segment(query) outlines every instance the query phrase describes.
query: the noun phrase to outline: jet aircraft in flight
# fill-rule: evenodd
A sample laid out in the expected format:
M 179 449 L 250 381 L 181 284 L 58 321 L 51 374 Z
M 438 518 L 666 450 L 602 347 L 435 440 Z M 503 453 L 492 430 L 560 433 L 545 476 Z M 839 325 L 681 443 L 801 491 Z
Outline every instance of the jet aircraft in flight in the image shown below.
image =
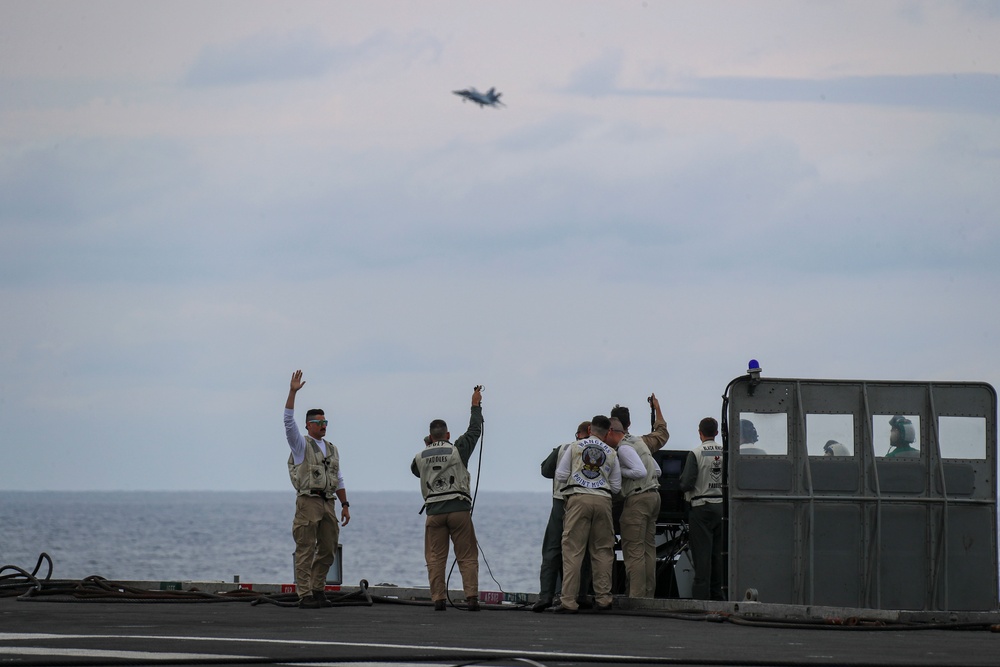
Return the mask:
M 479 105 L 481 108 L 485 106 L 499 107 L 506 106 L 499 99 L 503 93 L 496 92 L 493 86 L 485 93 L 477 91 L 475 87 L 471 87 L 463 90 L 455 90 L 453 93 L 463 98 L 463 102 L 467 101 L 471 101 Z

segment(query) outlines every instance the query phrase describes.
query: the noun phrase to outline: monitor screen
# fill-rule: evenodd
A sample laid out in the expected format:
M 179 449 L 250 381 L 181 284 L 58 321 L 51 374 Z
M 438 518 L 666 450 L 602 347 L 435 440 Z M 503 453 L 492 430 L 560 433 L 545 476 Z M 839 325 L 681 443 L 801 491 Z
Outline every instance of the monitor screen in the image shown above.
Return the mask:
M 678 476 L 682 473 L 683 461 L 680 459 L 669 458 L 660 462 L 662 475 L 674 476 Z

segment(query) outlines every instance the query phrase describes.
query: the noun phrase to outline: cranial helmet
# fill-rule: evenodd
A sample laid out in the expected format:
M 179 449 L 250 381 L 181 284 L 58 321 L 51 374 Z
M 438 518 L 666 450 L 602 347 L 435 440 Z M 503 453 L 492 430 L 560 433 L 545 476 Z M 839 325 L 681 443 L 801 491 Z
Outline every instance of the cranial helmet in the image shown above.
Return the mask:
M 916 434 L 914 425 L 911 420 L 901 415 L 894 415 L 889 422 L 891 429 L 899 431 L 899 436 L 897 444 L 905 444 L 914 443 Z
M 851 456 L 850 450 L 843 444 L 835 440 L 828 440 L 823 448 L 826 456 Z
M 756 443 L 758 440 L 758 433 L 753 423 L 749 420 L 745 419 L 740 419 L 741 439 L 741 443 Z

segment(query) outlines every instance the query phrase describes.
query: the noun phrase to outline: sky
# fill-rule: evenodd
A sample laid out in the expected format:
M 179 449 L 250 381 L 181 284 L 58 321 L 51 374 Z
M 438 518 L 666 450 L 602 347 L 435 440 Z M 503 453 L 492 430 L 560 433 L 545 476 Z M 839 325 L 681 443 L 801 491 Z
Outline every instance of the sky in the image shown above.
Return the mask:
M 757 358 L 766 377 L 1000 382 L 1000 5 L 990 0 L 847 2 L 588 1 L 366 2 L 51 2 L 0 0 L 0 490 L 289 490 L 282 412 L 292 371 L 302 368 L 306 382 L 295 407 L 325 409 L 349 490 L 419 490 L 408 468 L 431 419 L 446 418 L 455 437 L 465 430 L 473 385 L 485 384 L 482 456 L 473 458 L 482 490 L 546 491 L 537 464 L 583 420 L 626 404 L 641 429 L 651 391 L 660 398 L 672 436 L 667 448 L 691 449 L 701 417 L 720 415 L 722 391 Z M 501 91 L 506 108 L 478 108 L 451 93 L 470 86 Z

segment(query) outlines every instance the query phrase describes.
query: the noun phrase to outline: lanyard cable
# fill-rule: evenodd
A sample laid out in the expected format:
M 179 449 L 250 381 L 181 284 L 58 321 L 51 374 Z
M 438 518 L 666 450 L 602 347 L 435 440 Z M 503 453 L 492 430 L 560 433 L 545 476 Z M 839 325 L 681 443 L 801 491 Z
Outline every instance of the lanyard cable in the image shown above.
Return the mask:
M 476 472 L 476 480 L 471 503 L 470 518 L 474 512 L 476 501 L 478 494 L 482 465 L 483 453 L 485 446 L 485 419 L 482 428 Z M 497 581 L 489 563 L 485 553 L 477 536 L 477 544 L 478 550 L 482 555 L 483 559 L 491 578 L 500 590 L 501 593 L 505 593 L 501 584 Z M 450 596 L 450 580 L 458 561 L 456 555 L 453 560 L 446 579 L 446 593 L 450 604 L 454 607 L 454 602 Z

